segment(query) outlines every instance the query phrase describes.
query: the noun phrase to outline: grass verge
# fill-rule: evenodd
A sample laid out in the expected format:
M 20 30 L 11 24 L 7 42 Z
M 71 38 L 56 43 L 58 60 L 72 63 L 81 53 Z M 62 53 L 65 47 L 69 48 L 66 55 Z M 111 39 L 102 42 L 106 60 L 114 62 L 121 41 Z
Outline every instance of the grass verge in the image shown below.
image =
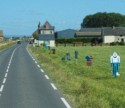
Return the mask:
M 123 46 L 112 46 L 114 47 L 105 46 L 99 47 L 101 46 L 93 47 L 88 46 L 80 47 L 60 47 L 56 47 L 56 54 L 50 54 L 50 52 L 42 47 L 35 47 L 29 46 L 30 50 L 33 55 L 38 61 L 47 73 L 50 78 L 55 82 L 58 87 L 69 101 L 70 102 L 72 107 L 75 108 L 125 108 L 125 94 L 124 96 L 125 86 L 124 82 L 125 80 L 125 72 L 124 74 L 125 66 L 125 60 L 124 51 L 125 47 Z M 112 77 L 111 67 L 110 64 L 109 59 L 112 54 L 115 50 L 116 51 L 118 52 L 121 58 L 120 72 L 121 76 L 116 78 Z M 94 59 L 93 60 L 93 65 L 90 67 L 86 66 L 85 56 L 87 55 L 92 55 Z M 67 52 L 71 54 L 71 61 L 61 61 L 61 59 Z M 74 51 L 78 50 L 79 54 L 78 63 L 76 64 L 74 57 Z

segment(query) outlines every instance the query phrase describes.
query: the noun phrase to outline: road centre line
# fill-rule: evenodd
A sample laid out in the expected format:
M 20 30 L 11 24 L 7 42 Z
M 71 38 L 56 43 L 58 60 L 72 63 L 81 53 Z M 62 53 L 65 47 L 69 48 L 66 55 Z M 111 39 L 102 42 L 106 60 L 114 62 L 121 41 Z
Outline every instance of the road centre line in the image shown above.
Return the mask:
M 8 65 L 9 67 L 11 63 L 9 63 Z
M 0 92 L 2 92 L 4 87 L 4 85 L 1 85 Z
M 8 74 L 9 69 L 7 69 L 6 71 Z
M 12 53 L 8 66 L 6 71 L 7 73 L 5 74 L 5 78 L 4 78 L 2 83 L 5 84 L 8 73 L 10 66 L 13 56 L 15 52 L 18 47 L 17 48 L 16 47 Z M 4 85 L 1 85 L 0 92 L 2 92 L 4 88 Z M 1 97 L 1 93 L 0 95 Z
M 5 75 L 5 79 L 7 77 L 8 73 L 6 73 Z
M 3 79 L 3 84 L 5 84 L 6 80 L 6 78 Z
M 51 86 L 52 86 L 54 90 L 57 90 L 56 86 L 52 83 L 51 82 Z
M 71 107 L 64 98 L 61 98 L 61 99 L 66 106 L 67 108 L 71 108 Z
M 8 65 L 7 69 L 9 70 L 10 66 Z

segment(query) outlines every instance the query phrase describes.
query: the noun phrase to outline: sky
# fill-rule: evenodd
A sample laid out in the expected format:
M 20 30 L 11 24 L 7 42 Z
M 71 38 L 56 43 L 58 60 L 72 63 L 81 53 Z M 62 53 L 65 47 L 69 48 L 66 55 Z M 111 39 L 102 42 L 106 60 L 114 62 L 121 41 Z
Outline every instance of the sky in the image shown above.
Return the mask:
M 23 36 L 31 35 L 37 28 L 39 22 L 41 22 L 42 25 L 47 21 L 53 26 L 55 27 L 55 31 L 59 31 L 67 29 L 75 29 L 79 30 L 81 28 L 81 24 L 86 15 L 94 14 L 98 12 L 112 12 L 119 13 L 123 15 L 125 15 L 125 0 L 1 0 L 0 3 L 0 29 L 3 30 L 5 36 L 16 36 L 25 35 Z

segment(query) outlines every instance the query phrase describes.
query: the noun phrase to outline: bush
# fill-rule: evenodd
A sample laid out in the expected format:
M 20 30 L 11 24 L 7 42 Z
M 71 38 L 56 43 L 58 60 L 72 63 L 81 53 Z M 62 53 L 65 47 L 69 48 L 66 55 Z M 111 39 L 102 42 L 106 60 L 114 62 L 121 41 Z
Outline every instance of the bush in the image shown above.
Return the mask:
M 115 42 L 113 42 L 109 44 L 111 45 L 109 46 L 115 46 L 119 44 Z
M 58 43 L 62 44 L 65 43 L 70 43 L 77 42 L 90 43 L 91 41 L 91 39 L 89 38 L 72 38 L 68 39 L 64 38 L 66 39 L 62 38 L 64 39 L 57 39 L 55 40 L 57 44 Z
M 125 45 L 125 43 L 124 42 L 120 42 L 119 45 L 122 45 L 120 46 Z

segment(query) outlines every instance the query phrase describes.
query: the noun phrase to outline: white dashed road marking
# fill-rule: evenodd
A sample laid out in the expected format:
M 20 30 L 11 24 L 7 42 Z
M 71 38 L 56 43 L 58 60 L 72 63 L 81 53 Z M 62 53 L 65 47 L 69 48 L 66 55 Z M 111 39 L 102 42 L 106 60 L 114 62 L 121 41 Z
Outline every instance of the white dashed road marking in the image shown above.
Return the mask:
M 50 78 L 46 75 L 45 74 L 46 79 L 48 79 Z
M 42 74 L 44 71 L 42 68 L 41 70 Z
M 40 65 L 36 65 L 38 66 L 39 69 L 40 67 Z
M 11 63 L 11 62 L 13 58 L 14 52 L 15 54 L 16 49 L 20 47 L 17 47 L 17 48 L 16 47 L 12 53 L 10 60 L 7 67 L 5 76 L 2 83 L 3 83 L 0 88 L 0 93 L 1 91 L 0 96 L 3 95 L 1 93 L 3 92 L 4 86 L 6 82 L 9 70 Z
M 65 99 L 65 98 L 62 97 L 60 98 L 66 107 L 67 108 L 71 108 L 71 107 Z M 29 52 L 28 50 L 28 46 L 27 49 L 27 50 L 30 56 L 32 57 L 33 61 L 35 61 L 35 63 L 36 63 L 38 68 L 40 68 L 40 64 L 39 66 L 37 62 Z M 57 90 L 56 86 L 52 83 L 50 83 L 53 89 L 56 90 Z M 46 74 L 45 77 L 46 79 L 50 79 Z M 40 69 L 43 74 L 44 72 L 44 70 L 42 69 Z M 1 94 L 0 93 L 0 95 L 1 95 Z
M 1 85 L 0 92 L 2 92 L 4 87 L 4 85 Z
M 67 108 L 71 108 L 71 107 L 64 98 L 61 98 L 61 99 L 66 106 Z
M 51 86 L 52 86 L 54 90 L 57 90 L 56 86 L 52 83 L 51 82 Z
M 3 83 L 4 85 L 6 81 L 6 78 L 4 78 Z
M 8 73 L 6 73 L 5 75 L 5 79 L 7 77 Z

